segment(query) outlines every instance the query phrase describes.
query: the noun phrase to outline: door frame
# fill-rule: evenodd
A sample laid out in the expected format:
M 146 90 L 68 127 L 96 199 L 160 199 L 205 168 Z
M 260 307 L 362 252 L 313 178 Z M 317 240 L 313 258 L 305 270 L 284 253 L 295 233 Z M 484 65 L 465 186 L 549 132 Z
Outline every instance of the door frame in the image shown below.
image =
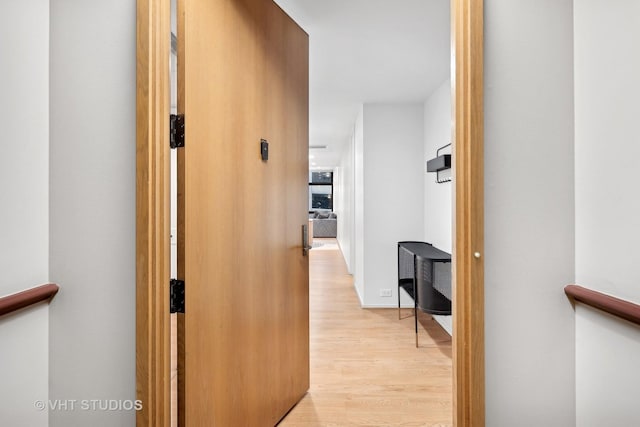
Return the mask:
M 171 421 L 170 362 L 171 358 L 170 339 L 169 287 L 170 269 L 170 167 L 169 136 L 170 92 L 170 0 L 137 0 L 137 8 L 136 133 L 136 398 L 142 402 L 142 409 L 136 412 L 136 426 L 150 426 L 169 427 Z
M 451 0 L 451 56 L 452 96 L 453 192 L 454 215 L 453 230 L 453 386 L 454 427 L 483 427 L 485 423 L 485 399 L 484 376 L 485 370 L 484 307 L 484 144 L 483 53 L 483 0 Z
M 136 426 L 158 426 L 169 427 L 171 419 L 170 366 L 170 322 L 168 292 L 170 249 L 169 118 L 170 0 L 137 0 L 136 193 L 136 398 L 142 402 L 142 410 L 136 412 Z M 453 279 L 453 420 L 456 427 L 483 427 L 485 423 L 484 376 L 484 250 L 483 63 L 483 0 L 451 0 L 452 136 L 454 162 L 453 169 L 454 212 Z

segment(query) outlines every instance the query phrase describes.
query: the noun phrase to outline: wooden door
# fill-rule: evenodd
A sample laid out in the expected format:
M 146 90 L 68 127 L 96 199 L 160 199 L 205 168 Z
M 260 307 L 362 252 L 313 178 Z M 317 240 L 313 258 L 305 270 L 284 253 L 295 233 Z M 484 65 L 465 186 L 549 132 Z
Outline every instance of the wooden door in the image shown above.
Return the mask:
M 178 0 L 178 112 L 185 114 L 185 147 L 178 150 L 178 276 L 185 281 L 186 294 L 185 313 L 179 315 L 179 418 L 181 426 L 274 426 L 304 395 L 309 385 L 308 257 L 303 253 L 302 228 L 308 219 L 308 36 L 271 0 Z M 261 139 L 268 140 L 268 160 L 261 159 Z

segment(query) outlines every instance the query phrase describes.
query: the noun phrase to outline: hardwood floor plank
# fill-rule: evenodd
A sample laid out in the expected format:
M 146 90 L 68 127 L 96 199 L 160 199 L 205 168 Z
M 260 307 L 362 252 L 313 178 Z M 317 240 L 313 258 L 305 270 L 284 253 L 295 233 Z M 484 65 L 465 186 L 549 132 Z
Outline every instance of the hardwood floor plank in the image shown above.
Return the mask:
M 311 388 L 301 402 L 286 416 L 279 426 L 424 426 L 443 427 L 452 425 L 452 360 L 451 337 L 428 315 L 420 313 L 420 348 L 416 349 L 411 310 L 403 310 L 404 320 L 398 320 L 396 309 L 362 309 L 335 239 L 314 239 L 320 246 L 310 251 L 310 316 Z

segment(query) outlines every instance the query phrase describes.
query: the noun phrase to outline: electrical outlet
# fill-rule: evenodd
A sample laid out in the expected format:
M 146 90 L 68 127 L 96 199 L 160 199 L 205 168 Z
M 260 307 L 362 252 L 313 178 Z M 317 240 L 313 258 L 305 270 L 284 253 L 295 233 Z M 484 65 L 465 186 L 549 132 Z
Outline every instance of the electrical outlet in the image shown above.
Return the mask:
M 390 289 L 380 289 L 379 295 L 381 296 L 379 297 L 391 297 L 392 295 L 392 290 Z

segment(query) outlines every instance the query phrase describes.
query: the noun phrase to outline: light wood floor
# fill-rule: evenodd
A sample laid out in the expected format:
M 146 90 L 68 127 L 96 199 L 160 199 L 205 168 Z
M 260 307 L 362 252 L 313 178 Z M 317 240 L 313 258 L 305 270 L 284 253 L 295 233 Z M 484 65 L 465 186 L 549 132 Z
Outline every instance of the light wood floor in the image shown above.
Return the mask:
M 403 310 L 403 320 L 398 320 L 397 309 L 361 309 L 351 276 L 347 273 L 345 263 L 333 239 L 313 239 L 324 246 L 310 250 L 310 334 L 311 356 L 311 388 L 302 401 L 286 416 L 279 426 L 450 426 L 452 422 L 452 384 L 451 337 L 427 314 L 419 314 L 420 349 L 415 348 L 414 321 L 408 308 Z
M 309 426 L 452 426 L 452 395 L 451 338 L 429 315 L 419 313 L 420 348 L 415 349 L 413 310 L 403 309 L 403 320 L 398 320 L 397 309 L 362 309 L 335 239 L 314 239 L 314 243 L 323 245 L 310 251 L 310 335 L 311 357 L 311 388 L 305 397 L 278 425 L 286 427 Z M 172 368 L 172 384 L 177 376 Z

